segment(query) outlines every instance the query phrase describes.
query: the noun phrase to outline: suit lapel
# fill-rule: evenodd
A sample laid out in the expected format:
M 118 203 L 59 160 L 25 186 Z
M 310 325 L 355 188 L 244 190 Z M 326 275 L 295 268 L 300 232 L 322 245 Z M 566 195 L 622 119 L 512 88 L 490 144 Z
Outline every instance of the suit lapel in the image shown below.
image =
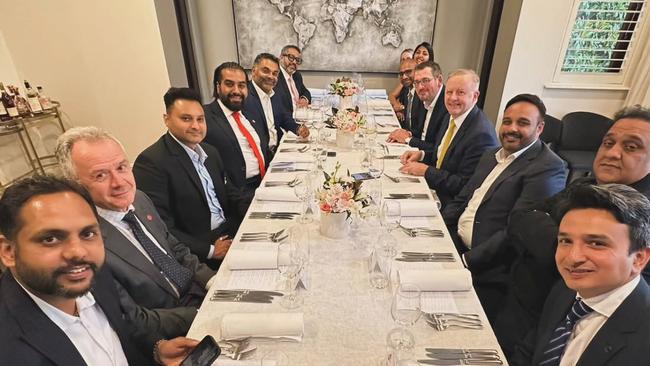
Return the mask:
M 162 288 L 173 296 L 178 297 L 166 279 L 160 274 L 160 270 L 151 262 L 116 228 L 112 224 L 100 217 L 100 222 L 102 234 L 105 244 L 105 248 L 112 253 L 131 265 L 134 269 L 144 273 Z M 136 211 L 136 215 L 143 224 L 146 222 Z M 158 239 L 145 223 L 145 227 Z
M 243 154 L 240 147 L 236 136 L 225 114 L 219 105 L 217 101 L 213 102 L 214 107 L 212 111 L 215 117 L 216 125 L 227 138 L 230 142 L 233 149 L 243 156 Z
M 508 166 L 497 178 L 486 193 L 481 203 L 482 204 L 488 201 L 501 183 L 527 166 L 529 161 L 534 160 L 539 154 L 542 147 L 539 138 L 530 148 Z M 496 158 L 495 161 L 496 164 Z
M 164 134 L 164 139 L 165 145 L 170 153 L 182 167 L 189 177 L 192 182 L 194 187 L 198 192 L 200 197 L 202 197 L 204 202 L 207 207 L 207 203 L 200 178 L 190 158 L 184 148 L 168 134 Z
M 22 337 L 25 341 L 56 365 L 66 366 L 67 365 L 85 365 L 85 362 L 66 334 L 42 312 L 25 291 L 20 286 L 9 272 L 2 276 L 3 286 L 6 290 L 4 301 L 6 301 L 8 308 L 16 322 L 19 324 L 23 332 Z
M 478 107 L 474 106 L 473 108 L 467 116 L 453 138 L 445 155 L 445 158 L 443 162 L 443 167 L 447 161 L 449 161 L 448 157 L 453 155 L 454 150 L 459 143 L 462 139 L 466 131 L 470 129 L 477 112 Z M 444 136 L 445 131 L 440 134 L 442 139 Z

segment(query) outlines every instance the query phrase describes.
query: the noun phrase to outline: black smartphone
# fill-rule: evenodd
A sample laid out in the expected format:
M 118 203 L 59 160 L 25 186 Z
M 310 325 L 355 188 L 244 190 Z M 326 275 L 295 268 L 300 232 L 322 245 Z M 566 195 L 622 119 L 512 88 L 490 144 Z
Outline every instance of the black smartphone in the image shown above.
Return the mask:
M 328 151 L 327 154 L 328 157 L 335 157 L 336 155 L 336 151 Z
M 364 172 L 360 173 L 355 173 L 351 174 L 352 178 L 353 178 L 356 180 L 364 180 L 373 179 L 373 177 L 367 172 Z
M 221 350 L 217 343 L 211 335 L 206 335 L 185 359 L 181 362 L 180 366 L 211 366 L 221 353 Z

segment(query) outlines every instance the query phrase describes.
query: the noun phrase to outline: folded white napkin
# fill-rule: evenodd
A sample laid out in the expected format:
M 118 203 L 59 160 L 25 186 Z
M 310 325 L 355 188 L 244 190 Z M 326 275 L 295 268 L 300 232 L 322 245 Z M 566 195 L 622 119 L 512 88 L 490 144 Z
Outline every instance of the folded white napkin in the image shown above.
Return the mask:
M 414 216 L 419 217 L 427 217 L 436 216 L 436 205 L 433 200 L 415 199 L 401 199 L 396 201 L 400 202 L 401 212 L 401 216 L 406 217 L 410 217 Z
M 407 283 L 416 285 L 422 291 L 469 291 L 472 287 L 472 283 L 471 272 L 465 269 L 444 269 L 410 270 L 400 269 L 398 273 L 400 284 Z
M 304 324 L 303 313 L 230 313 L 223 316 L 221 324 L 221 336 L 226 339 L 230 338 L 247 337 L 286 337 L 301 340 L 304 333 Z
M 235 249 L 229 250 L 227 257 L 227 265 L 230 270 L 270 269 L 277 269 L 277 258 L 278 252 L 276 246 L 267 250 L 241 250 Z
M 300 202 L 300 200 L 295 194 L 293 188 L 286 186 L 282 186 L 278 187 L 260 187 L 256 190 L 255 197 L 257 200 L 268 201 L 297 202 Z
M 287 163 L 313 163 L 314 159 L 311 153 L 299 154 L 292 152 L 283 152 L 277 154 L 275 158 L 271 163 L 271 166 L 292 166 Z M 301 166 L 296 166 L 296 164 L 293 164 L 294 167 L 299 168 L 303 168 L 305 164 L 297 164 Z
M 405 144 L 397 143 L 386 143 L 390 155 L 402 155 L 404 152 L 409 151 L 417 151 L 418 149 Z

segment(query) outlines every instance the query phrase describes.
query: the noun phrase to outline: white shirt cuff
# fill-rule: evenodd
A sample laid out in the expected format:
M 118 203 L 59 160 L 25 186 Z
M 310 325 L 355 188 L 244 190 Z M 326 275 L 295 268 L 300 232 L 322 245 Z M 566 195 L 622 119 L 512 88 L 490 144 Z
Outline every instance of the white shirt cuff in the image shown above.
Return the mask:
M 214 255 L 215 247 L 214 245 L 210 245 L 209 253 L 208 254 L 207 259 L 212 259 Z

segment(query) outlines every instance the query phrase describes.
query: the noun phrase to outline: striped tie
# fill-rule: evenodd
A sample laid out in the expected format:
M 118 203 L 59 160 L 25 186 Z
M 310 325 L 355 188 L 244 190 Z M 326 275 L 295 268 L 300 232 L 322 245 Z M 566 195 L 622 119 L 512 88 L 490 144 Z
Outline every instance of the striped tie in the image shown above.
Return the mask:
M 595 310 L 591 308 L 580 299 L 576 299 L 571 309 L 564 320 L 557 327 L 552 334 L 549 342 L 543 354 L 543 361 L 538 364 L 540 366 L 555 366 L 559 365 L 568 340 L 570 337 L 577 322 Z

